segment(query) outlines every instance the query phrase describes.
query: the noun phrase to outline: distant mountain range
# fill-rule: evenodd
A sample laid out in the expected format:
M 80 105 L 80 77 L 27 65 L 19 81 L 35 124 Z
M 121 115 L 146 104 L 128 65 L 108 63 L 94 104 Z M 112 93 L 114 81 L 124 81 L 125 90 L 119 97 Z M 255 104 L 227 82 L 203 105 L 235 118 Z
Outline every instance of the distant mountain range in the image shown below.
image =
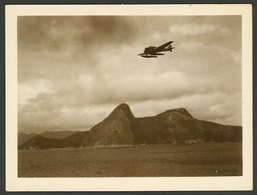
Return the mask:
M 112 111 L 109 116 L 88 131 L 80 132 L 74 132 L 66 131 L 61 133 L 59 132 L 45 132 L 41 134 L 30 137 L 19 139 L 19 149 L 33 149 L 61 148 L 68 147 L 85 147 L 119 145 L 150 144 L 163 144 L 168 143 L 172 144 L 179 143 L 219 142 L 228 141 L 236 142 L 242 141 L 242 126 L 236 126 L 222 125 L 217 123 L 196 119 L 184 108 L 172 109 L 151 117 L 135 118 L 128 105 L 126 104 L 121 104 Z
M 80 132 L 80 131 L 63 130 L 61 131 L 46 131 L 39 134 L 32 133 L 28 134 L 29 133 L 19 132 L 18 135 L 18 145 L 22 145 L 23 144 L 32 138 L 36 136 L 40 136 L 44 138 L 58 139 L 62 139 L 72 135 L 72 134 Z

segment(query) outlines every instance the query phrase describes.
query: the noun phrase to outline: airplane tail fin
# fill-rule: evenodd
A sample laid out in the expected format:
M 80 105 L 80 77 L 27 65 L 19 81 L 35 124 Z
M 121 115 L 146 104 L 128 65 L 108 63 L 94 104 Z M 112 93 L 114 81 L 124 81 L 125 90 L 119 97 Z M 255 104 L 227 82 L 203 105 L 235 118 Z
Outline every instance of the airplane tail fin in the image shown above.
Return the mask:
M 175 50 L 175 47 L 171 47 L 170 50 L 171 53 L 174 48 Z
M 172 51 L 172 49 L 176 48 L 171 46 L 173 45 L 169 45 L 167 48 L 171 53 Z

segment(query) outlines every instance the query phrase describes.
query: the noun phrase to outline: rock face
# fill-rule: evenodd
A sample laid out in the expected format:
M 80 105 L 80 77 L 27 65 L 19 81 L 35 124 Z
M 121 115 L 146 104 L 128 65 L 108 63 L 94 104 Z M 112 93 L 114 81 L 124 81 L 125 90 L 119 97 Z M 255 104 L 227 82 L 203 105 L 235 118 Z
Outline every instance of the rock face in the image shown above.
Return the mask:
M 83 142 L 83 146 L 90 146 L 111 145 L 132 144 L 134 144 L 135 140 L 135 136 L 134 135 L 133 130 L 135 127 L 135 119 L 128 105 L 126 104 L 121 104 L 113 110 L 113 111 L 108 117 L 98 124 L 91 129 L 88 138 Z
M 54 139 L 50 139 L 34 137 L 21 146 L 20 149 L 41 146 L 38 148 L 65 147 L 83 147 L 94 146 L 117 145 L 148 144 L 173 143 L 187 143 L 210 142 L 235 141 L 242 141 L 242 127 L 223 125 L 207 121 L 200 120 L 193 118 L 189 112 L 184 108 L 168 110 L 155 116 L 139 118 L 135 118 L 128 105 L 126 104 L 121 104 L 112 111 L 110 115 L 101 122 L 86 132 L 79 132 L 60 140 Z

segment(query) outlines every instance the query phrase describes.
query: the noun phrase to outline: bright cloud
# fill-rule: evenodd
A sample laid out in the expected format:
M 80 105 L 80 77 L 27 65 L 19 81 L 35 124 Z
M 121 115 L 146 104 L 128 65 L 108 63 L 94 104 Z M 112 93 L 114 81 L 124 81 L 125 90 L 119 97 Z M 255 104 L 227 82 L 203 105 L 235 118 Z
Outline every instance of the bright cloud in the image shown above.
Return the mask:
M 222 27 L 218 25 L 212 24 L 196 24 L 186 23 L 188 24 L 178 25 L 173 25 L 169 28 L 170 32 L 174 33 L 178 33 L 185 36 L 195 36 L 205 34 L 215 33 L 215 32 L 220 34 L 223 36 L 228 36 L 232 33 L 230 29 L 226 27 Z
M 37 79 L 39 80 L 34 80 L 29 82 L 21 83 L 19 83 L 18 88 L 18 103 L 22 105 L 26 104 L 29 99 L 34 98 L 40 93 L 45 92 L 51 92 L 53 89 L 53 85 L 51 82 L 51 81 L 43 79 Z

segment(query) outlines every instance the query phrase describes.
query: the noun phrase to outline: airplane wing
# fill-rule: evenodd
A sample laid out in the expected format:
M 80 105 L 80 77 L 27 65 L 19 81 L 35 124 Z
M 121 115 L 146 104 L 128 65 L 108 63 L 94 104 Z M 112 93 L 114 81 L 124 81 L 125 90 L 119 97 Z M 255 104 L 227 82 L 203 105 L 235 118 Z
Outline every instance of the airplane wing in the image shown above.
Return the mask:
M 159 52 L 166 48 L 167 46 L 173 43 L 173 41 L 170 41 L 166 43 L 156 48 L 155 47 L 155 52 Z

